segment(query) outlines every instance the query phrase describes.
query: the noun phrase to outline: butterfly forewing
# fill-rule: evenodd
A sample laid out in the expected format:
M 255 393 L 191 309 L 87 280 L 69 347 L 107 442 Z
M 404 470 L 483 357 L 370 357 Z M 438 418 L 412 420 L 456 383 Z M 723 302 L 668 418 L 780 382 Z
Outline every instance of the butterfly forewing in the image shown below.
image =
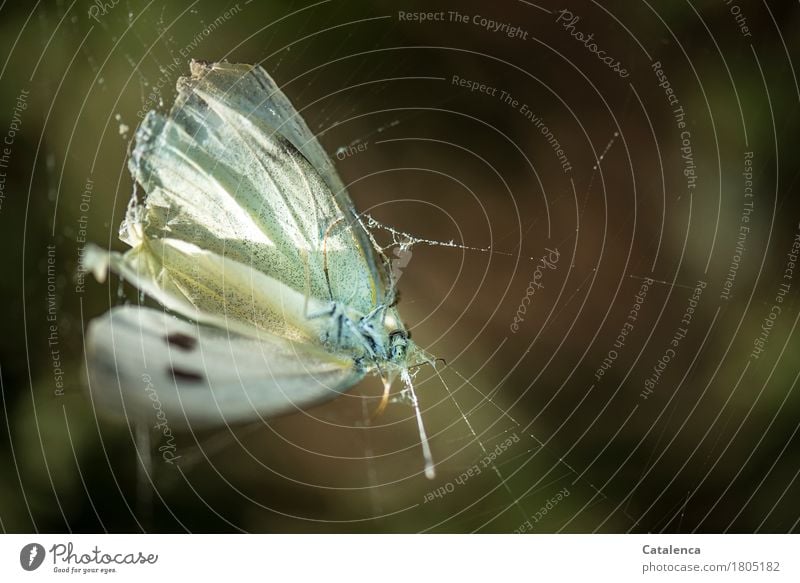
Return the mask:
M 357 234 L 360 226 L 349 224 L 347 212 L 313 166 L 290 141 L 252 111 L 253 91 L 261 85 L 245 81 L 252 75 L 241 70 L 239 83 L 228 84 L 226 93 L 217 90 L 217 72 L 223 70 L 226 81 L 233 73 L 210 66 L 193 70 L 202 76 L 180 83 L 180 94 L 167 118 L 151 111 L 139 131 L 130 166 L 134 177 L 147 191 L 145 206 L 131 221 L 143 225 L 142 238 L 153 240 L 167 237 L 194 243 L 209 251 L 251 267 L 314 299 L 345 301 L 358 312 L 366 313 L 375 306 L 382 288 L 373 275 L 375 269 Z M 135 235 L 128 242 L 138 245 Z
M 260 415 L 271 416 L 292 412 L 338 395 L 364 377 L 346 360 L 317 349 L 306 343 L 296 343 L 271 335 L 263 335 L 257 340 L 215 327 L 194 324 L 171 316 L 160 310 L 136 306 L 116 307 L 90 324 L 86 349 L 90 357 L 90 388 L 94 403 L 101 407 L 135 419 L 143 412 L 149 415 L 161 411 L 171 427 L 230 424 L 256 418 Z

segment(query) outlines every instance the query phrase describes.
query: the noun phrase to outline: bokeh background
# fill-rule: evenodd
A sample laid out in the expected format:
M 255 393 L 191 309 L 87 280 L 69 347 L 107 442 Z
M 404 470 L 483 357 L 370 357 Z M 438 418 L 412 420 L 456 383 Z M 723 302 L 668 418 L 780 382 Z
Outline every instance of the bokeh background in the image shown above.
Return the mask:
M 798 304 L 800 277 L 789 253 L 800 228 L 798 189 L 798 6 L 796 2 L 538 2 L 338 1 L 145 2 L 80 0 L 0 4 L 0 246 L 2 250 L 0 364 L 3 420 L 0 424 L 0 528 L 7 532 L 229 532 L 797 532 L 800 488 Z M 142 112 L 168 108 L 190 58 L 259 63 L 278 81 L 330 152 L 359 209 L 414 237 L 458 243 L 471 249 L 415 244 L 402 271 L 400 309 L 418 343 L 448 361 L 440 379 L 427 367 L 418 371 L 417 388 L 438 471 L 435 480 L 425 478 L 413 411 L 400 402 L 371 418 L 380 383 L 369 378 L 343 398 L 304 413 L 253 425 L 179 436 L 179 464 L 152 457 L 152 487 L 143 481 L 133 422 L 109 418 L 93 406 L 84 387 L 83 333 L 90 319 L 137 295 L 117 280 L 75 282 L 83 240 L 122 250 L 116 231 L 133 189 L 124 161 Z M 621 63 L 622 76 L 593 54 L 590 44 Z M 400 13 L 441 12 L 441 20 L 413 22 Z M 670 104 L 658 72 L 662 71 L 677 102 Z M 487 91 L 472 91 L 457 79 L 486 84 Z M 558 256 L 537 274 L 540 258 Z

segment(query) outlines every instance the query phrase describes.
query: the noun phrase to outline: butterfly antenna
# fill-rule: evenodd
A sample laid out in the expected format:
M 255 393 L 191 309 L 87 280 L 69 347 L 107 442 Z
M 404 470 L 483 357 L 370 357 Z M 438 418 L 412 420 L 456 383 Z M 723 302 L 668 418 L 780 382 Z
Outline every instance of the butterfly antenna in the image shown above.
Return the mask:
M 425 466 L 425 474 L 428 479 L 434 479 L 436 474 L 435 471 L 435 466 L 430 448 L 428 439 L 421 413 L 418 400 L 408 369 L 401 370 L 401 377 L 405 385 L 408 390 L 415 413 L 417 421 L 420 440 Z

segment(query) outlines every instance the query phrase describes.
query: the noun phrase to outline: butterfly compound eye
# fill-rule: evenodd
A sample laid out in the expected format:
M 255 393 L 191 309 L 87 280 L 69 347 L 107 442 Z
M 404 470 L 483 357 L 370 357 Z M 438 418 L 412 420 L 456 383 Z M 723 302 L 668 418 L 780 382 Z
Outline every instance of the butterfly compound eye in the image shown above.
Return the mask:
M 389 340 L 390 352 L 392 360 L 402 360 L 406 355 L 409 335 L 403 330 L 395 330 L 389 334 Z

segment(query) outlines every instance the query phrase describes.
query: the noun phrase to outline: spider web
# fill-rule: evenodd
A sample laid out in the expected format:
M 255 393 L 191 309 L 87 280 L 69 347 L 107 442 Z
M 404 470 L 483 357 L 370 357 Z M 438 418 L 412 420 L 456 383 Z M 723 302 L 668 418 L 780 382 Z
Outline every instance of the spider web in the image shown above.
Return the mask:
M 695 3 L 637 3 L 622 10 L 587 1 L 554 10 L 542 3 L 512 2 L 490 15 L 484 3 L 466 2 L 456 10 L 468 20 L 452 20 L 453 6 L 392 2 L 366 7 L 325 0 L 317 2 L 194 2 L 176 7 L 148 2 L 0 5 L 10 27 L 2 71 L 6 114 L 0 132 L 17 131 L 11 145 L 0 217 L 8 226 L 8 248 L 22 247 L 21 279 L 8 284 L 9 306 L 24 302 L 18 319 L 13 313 L 0 374 L 7 439 L 0 490 L 11 492 L 0 512 L 3 530 L 88 531 L 402 532 L 797 531 L 797 409 L 796 305 L 797 171 L 795 162 L 799 94 L 793 60 L 797 51 L 788 32 L 799 16 L 796 3 L 707 8 Z M 78 268 L 85 241 L 122 250 L 116 234 L 133 188 L 125 167 L 129 144 L 143 112 L 168 109 L 190 58 L 261 63 L 278 81 L 335 162 L 366 225 L 383 249 L 402 294 L 398 308 L 421 347 L 447 362 L 412 369 L 415 399 L 404 398 L 400 382 L 385 414 L 373 415 L 383 388 L 372 376 L 335 401 L 298 415 L 201 433 L 146 431 L 139 419 L 109 420 L 85 397 L 83 334 L 90 320 L 121 301 L 149 303 L 116 280 L 101 287 Z M 442 23 L 403 21 L 398 12 L 433 11 L 446 15 Z M 485 27 L 475 15 L 522 28 L 525 39 Z M 422 441 L 429 444 L 437 475 L 426 478 Z M 619 75 L 592 47 L 625 65 L 627 76 Z M 67 389 L 54 392 L 59 369 Z

